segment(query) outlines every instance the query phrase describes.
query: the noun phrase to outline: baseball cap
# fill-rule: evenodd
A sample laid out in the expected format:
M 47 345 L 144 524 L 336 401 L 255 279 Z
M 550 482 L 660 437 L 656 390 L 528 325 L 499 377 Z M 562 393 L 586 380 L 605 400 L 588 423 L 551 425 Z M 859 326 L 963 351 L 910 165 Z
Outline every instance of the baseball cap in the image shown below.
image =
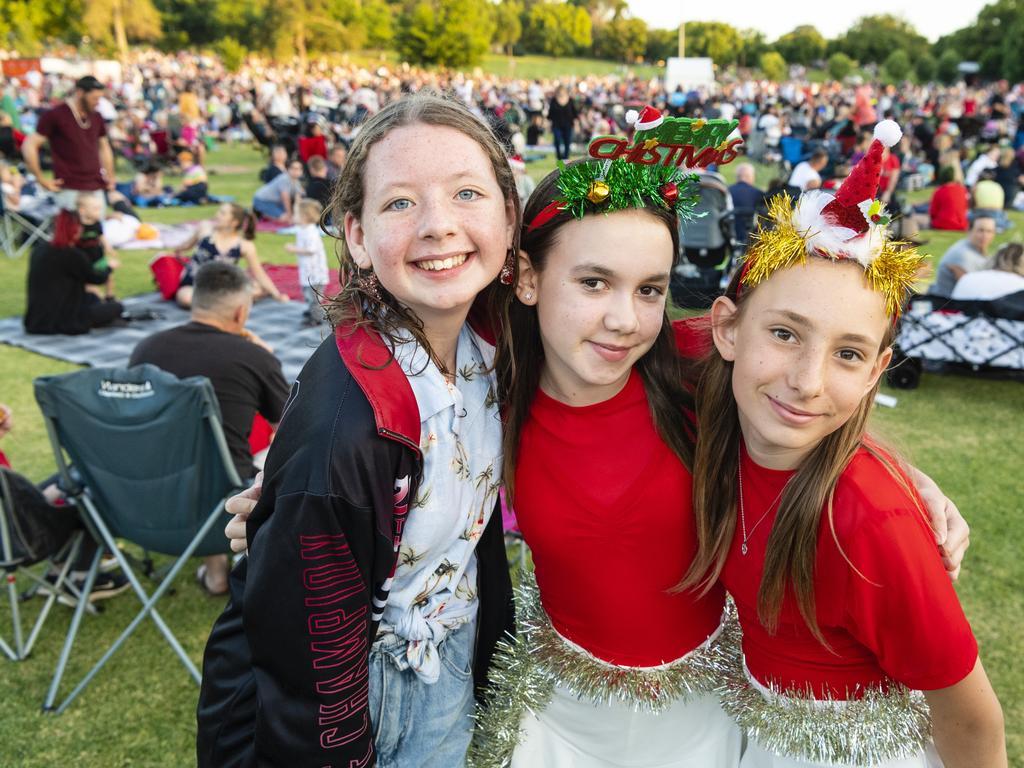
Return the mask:
M 87 92 L 98 90 L 104 90 L 105 86 L 95 77 L 91 75 L 80 77 L 75 83 L 75 89 Z

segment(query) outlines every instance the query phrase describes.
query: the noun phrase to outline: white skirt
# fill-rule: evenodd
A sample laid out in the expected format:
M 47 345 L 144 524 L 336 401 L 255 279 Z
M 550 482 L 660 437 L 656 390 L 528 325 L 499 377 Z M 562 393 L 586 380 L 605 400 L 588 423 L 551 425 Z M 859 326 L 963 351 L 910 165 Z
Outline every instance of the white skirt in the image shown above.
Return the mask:
M 741 748 L 740 731 L 732 719 L 723 712 L 716 696 L 707 694 L 678 701 L 662 712 L 636 711 L 634 707 L 614 700 L 606 704 L 578 698 L 562 686 L 556 686 L 547 707 L 538 712 L 528 712 L 522 719 L 522 738 L 513 755 L 511 768 L 735 768 L 739 765 Z
M 943 764 L 929 738 L 915 754 L 905 757 L 896 757 L 868 763 L 833 762 L 822 762 L 770 751 L 759 744 L 755 735 L 748 733 L 744 736 L 746 741 L 740 768 L 943 768 Z M 754 678 L 744 664 L 743 669 L 746 684 L 760 695 L 762 702 L 772 701 L 784 707 L 807 707 L 806 700 L 796 700 L 765 687 Z M 820 700 L 813 703 L 814 707 L 824 710 L 841 711 L 855 704 L 842 700 Z M 831 725 L 821 724 L 822 728 L 835 727 L 834 721 L 829 721 Z
M 777 755 L 767 751 L 751 740 L 747 743 L 739 768 L 864 768 L 860 766 L 855 766 L 848 764 L 841 764 L 810 762 L 795 758 Z M 869 768 L 942 768 L 943 763 L 930 743 L 920 754 L 907 758 L 890 760 L 880 763 L 875 763 Z

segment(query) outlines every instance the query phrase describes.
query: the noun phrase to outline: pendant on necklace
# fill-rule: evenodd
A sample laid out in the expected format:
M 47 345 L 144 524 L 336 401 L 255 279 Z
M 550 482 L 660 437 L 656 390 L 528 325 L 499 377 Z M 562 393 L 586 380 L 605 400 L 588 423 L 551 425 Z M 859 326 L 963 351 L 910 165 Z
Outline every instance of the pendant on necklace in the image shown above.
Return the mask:
M 742 555 L 746 555 L 748 550 L 748 547 L 746 542 L 742 542 L 741 545 L 741 553 Z

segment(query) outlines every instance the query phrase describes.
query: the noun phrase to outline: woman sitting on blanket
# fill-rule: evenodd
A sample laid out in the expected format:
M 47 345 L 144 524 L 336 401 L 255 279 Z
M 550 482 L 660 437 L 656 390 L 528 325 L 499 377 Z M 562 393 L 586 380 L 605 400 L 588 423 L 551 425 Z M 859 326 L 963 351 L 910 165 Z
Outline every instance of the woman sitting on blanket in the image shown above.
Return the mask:
M 124 307 L 113 298 L 113 272 L 120 266 L 102 235 L 103 200 L 101 195 L 84 194 L 79 197 L 77 212 L 63 211 L 54 219 L 54 232 L 50 241 L 38 243 L 31 254 L 27 282 L 27 307 L 24 318 L 25 331 L 36 334 L 84 334 L 97 327 L 108 325 L 122 317 Z
M 202 222 L 194 237 L 178 249 L 178 253 L 194 248 L 191 258 L 183 271 L 175 299 L 180 306 L 188 309 L 191 304 L 195 274 L 202 265 L 216 260 L 227 261 L 236 265 L 243 259 L 256 285 L 254 299 L 270 296 L 276 301 L 285 302 L 290 298 L 276 287 L 264 270 L 254 244 L 256 218 L 253 213 L 234 203 L 225 203 L 219 207 L 212 221 Z

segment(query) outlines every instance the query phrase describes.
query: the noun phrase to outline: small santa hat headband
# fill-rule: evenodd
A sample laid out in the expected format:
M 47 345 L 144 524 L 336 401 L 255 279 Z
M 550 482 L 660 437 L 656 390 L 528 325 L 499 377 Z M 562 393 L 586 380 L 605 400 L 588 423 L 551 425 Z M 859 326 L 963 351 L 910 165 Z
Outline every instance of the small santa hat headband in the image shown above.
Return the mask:
M 625 117 L 627 124 L 632 125 L 637 131 L 654 129 L 662 125 L 665 119 L 661 112 L 652 106 L 646 105 L 641 112 L 631 109 L 626 112 Z
M 889 316 L 895 318 L 899 316 L 903 303 L 916 279 L 923 257 L 911 243 L 888 239 L 888 229 L 891 219 L 884 206 L 876 197 L 884 149 L 899 143 L 902 133 L 895 121 L 885 120 L 876 125 L 873 141 L 866 155 L 855 167 L 834 195 L 822 190 L 810 190 L 803 193 L 792 206 L 787 195 L 779 195 L 770 201 L 768 215 L 754 235 L 743 265 L 740 287 L 754 287 L 780 269 L 806 262 L 807 256 L 854 261 L 862 266 L 872 287 L 884 295 Z

